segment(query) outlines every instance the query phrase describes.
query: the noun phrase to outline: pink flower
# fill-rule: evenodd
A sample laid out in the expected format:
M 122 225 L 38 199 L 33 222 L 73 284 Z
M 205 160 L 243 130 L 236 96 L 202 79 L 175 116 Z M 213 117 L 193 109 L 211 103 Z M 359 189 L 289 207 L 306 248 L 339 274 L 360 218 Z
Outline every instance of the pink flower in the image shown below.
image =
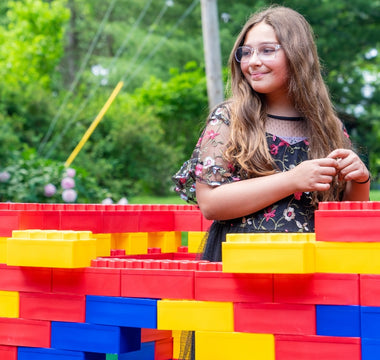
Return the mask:
M 72 178 L 75 177 L 76 173 L 76 170 L 72 168 L 67 168 L 65 174 L 67 176 Z
M 301 198 L 303 193 L 301 192 L 298 192 L 294 193 L 294 196 L 296 200 L 300 200 Z
M 270 147 L 270 153 L 273 155 L 277 155 L 278 151 L 278 147 L 280 147 L 274 144 L 273 143 Z
M 71 189 L 75 187 L 75 182 L 73 178 L 69 177 L 66 177 L 62 179 L 61 183 L 61 187 L 64 189 Z
M 3 182 L 7 182 L 10 178 L 11 177 L 8 171 L 3 171 L 1 172 L 0 173 L 0 182 L 5 183 Z
M 202 173 L 203 166 L 201 164 L 197 164 L 195 168 L 195 174 L 196 176 L 200 176 Z
M 214 138 L 220 134 L 218 133 L 217 133 L 213 130 L 209 130 L 211 131 L 207 131 L 207 133 L 206 133 L 208 138 L 212 139 L 216 139 Z
M 279 143 L 278 147 L 279 146 L 285 146 L 283 145 L 288 146 L 289 146 L 289 143 L 283 140 Z
M 274 209 L 273 211 L 272 208 L 268 208 L 264 214 L 264 216 L 267 222 L 271 219 L 269 218 L 273 218 L 275 215 L 276 210 Z
M 104 199 L 103 199 L 101 203 L 105 205 L 109 205 L 113 204 L 113 200 L 109 197 L 108 197 Z
M 77 198 L 77 192 L 75 190 L 71 189 L 65 189 L 62 193 L 62 199 L 66 202 L 75 202 Z
M 51 197 L 56 193 L 56 189 L 55 185 L 54 185 L 50 183 L 46 185 L 45 184 L 44 191 L 44 195 L 47 197 Z

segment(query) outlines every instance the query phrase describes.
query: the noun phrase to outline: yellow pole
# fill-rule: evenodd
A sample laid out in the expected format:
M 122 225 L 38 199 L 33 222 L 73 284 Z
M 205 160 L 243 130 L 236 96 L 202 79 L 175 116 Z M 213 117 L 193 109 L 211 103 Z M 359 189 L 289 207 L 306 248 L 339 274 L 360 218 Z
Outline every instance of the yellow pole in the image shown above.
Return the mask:
M 123 85 L 123 81 L 120 81 L 115 88 L 109 98 L 105 104 L 84 135 L 67 160 L 66 161 L 64 165 L 66 168 L 69 167 L 82 148 L 93 132 L 104 116 L 110 106 L 120 91 Z

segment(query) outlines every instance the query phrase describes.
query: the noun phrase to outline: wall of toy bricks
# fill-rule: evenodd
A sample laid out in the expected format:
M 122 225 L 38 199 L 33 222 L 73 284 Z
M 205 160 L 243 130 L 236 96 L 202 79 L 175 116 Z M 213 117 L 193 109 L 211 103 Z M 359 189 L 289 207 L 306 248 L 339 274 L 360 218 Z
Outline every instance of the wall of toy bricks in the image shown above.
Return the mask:
M 258 359 L 263 360 L 337 360 L 380 360 L 380 203 L 374 202 L 321 203 L 316 215 L 316 231 L 312 234 L 235 234 L 228 236 L 223 246 L 223 263 L 213 263 L 197 260 L 195 254 L 209 225 L 196 207 L 185 205 L 118 205 L 0 204 L 0 360 L 132 359 L 157 360 L 177 359 L 179 355 L 179 338 L 182 331 L 195 331 L 196 360 Z M 188 239 L 188 247 L 182 244 L 184 234 Z

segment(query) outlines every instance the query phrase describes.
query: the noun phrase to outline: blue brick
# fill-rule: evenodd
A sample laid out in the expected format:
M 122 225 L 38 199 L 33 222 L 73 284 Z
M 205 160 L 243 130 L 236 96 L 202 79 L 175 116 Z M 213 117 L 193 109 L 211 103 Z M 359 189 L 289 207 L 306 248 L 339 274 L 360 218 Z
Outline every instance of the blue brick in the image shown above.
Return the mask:
M 146 343 L 142 343 L 141 346 L 141 350 L 128 353 L 119 355 L 118 360 L 155 360 L 155 342 L 148 342 Z
M 371 307 L 361 306 L 361 329 L 362 337 L 365 338 L 380 339 L 380 307 Z
M 362 356 L 362 360 L 379 360 L 380 358 L 380 339 L 372 339 L 362 338 L 361 340 Z
M 129 327 L 148 328 L 157 328 L 157 300 L 150 299 L 115 297 L 99 296 L 86 296 L 86 322 L 89 323 Z
M 119 354 L 139 350 L 141 343 L 141 328 L 135 328 L 80 323 L 56 322 L 52 322 L 51 327 L 51 348 L 79 351 L 99 353 L 105 354 L 110 353 Z
M 106 354 L 100 354 L 90 353 L 75 351 L 63 350 L 43 348 L 39 348 L 19 347 L 18 350 L 18 360 L 106 360 Z
M 319 305 L 316 305 L 316 323 L 317 335 L 351 337 L 360 337 L 361 332 L 360 325 L 360 306 Z

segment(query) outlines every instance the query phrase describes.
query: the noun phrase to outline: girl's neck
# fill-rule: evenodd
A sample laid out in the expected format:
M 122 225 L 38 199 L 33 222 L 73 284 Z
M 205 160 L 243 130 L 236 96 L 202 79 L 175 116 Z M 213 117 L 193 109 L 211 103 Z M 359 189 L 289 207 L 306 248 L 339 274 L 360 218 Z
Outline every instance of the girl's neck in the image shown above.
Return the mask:
M 270 114 L 279 116 L 290 117 L 301 117 L 302 115 L 300 112 L 295 109 L 293 102 L 291 102 L 287 96 L 281 96 L 283 97 L 273 99 L 273 98 L 266 97 L 267 109 L 267 113 Z

